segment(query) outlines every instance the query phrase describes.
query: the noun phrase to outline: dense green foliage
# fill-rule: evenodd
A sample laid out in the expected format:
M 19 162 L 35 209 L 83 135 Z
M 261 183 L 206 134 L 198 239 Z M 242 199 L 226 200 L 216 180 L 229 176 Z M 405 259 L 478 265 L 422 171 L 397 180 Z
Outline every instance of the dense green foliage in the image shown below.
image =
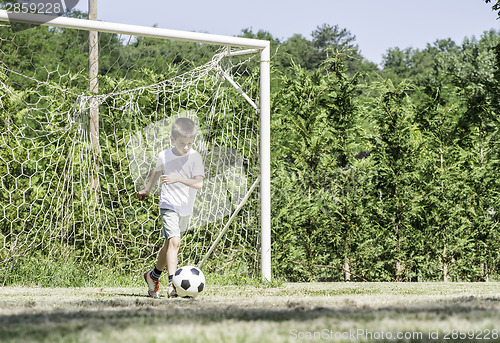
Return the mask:
M 374 281 L 447 280 L 480 281 L 500 278 L 500 177 L 500 31 L 487 31 L 479 38 L 467 38 L 461 43 L 441 39 L 421 50 L 392 48 L 386 51 L 381 68 L 363 58 L 350 32 L 337 26 L 321 25 L 312 34 L 312 40 L 296 34 L 282 43 L 269 33 L 243 30 L 242 36 L 272 40 L 272 209 L 273 275 L 291 281 L 318 280 L 370 280 Z M 112 34 L 101 34 L 100 41 L 106 48 L 100 66 L 102 91 L 116 88 L 117 80 L 128 78 L 123 87 L 143 85 L 185 68 L 190 60 L 194 66 L 206 62 L 214 48 L 188 43 L 161 43 L 145 38 L 125 46 Z M 87 83 L 74 75 L 86 75 L 86 33 L 38 28 L 38 35 L 30 35 L 31 29 L 18 34 L 17 39 L 28 41 L 30 49 L 23 50 L 23 41 L 11 46 L 1 40 L 2 63 L 25 73 L 34 65 L 46 65 L 36 73 L 58 69 L 60 87 L 67 89 L 68 105 L 75 102 L 74 96 L 85 89 Z M 26 151 L 9 149 L 10 137 L 2 140 L 1 164 L 2 186 L 9 192 L 0 194 L 5 218 L 15 211 L 20 220 L 19 211 L 50 211 L 49 208 L 19 208 L 26 197 L 50 197 L 56 194 L 28 194 L 32 180 L 25 184 L 19 176 L 36 174 L 36 167 L 8 162 L 23 160 Z M 117 202 L 108 205 L 110 211 L 124 211 L 119 202 L 132 196 L 108 189 Z M 0 226 L 3 241 L 8 245 L 14 236 L 13 225 Z M 120 252 L 96 250 L 86 256 L 91 260 L 98 254 L 109 254 L 119 260 Z M 0 122 L 2 133 L 17 118 L 3 116 Z M 0 74 L 0 82 L 16 83 L 16 75 Z M 143 108 L 155 111 L 155 99 L 151 97 Z M 83 240 L 87 229 L 83 227 L 74 240 Z M 138 220 L 155 219 L 149 214 L 140 212 Z M 15 190 L 20 188 L 24 199 L 17 198 Z M 119 162 L 110 154 L 108 165 Z M 51 81 L 49 73 L 36 78 Z M 17 104 L 5 102 L 1 106 L 13 108 Z M 55 162 L 39 160 L 37 166 Z M 70 67 L 75 64 L 83 66 L 80 70 Z M 9 28 L 1 28 L 5 38 Z M 22 89 L 18 89 L 18 98 L 23 96 Z M 21 65 L 25 55 L 29 63 Z M 61 145 L 61 154 L 68 154 Z M 72 223 L 76 228 L 84 223 Z M 122 189 L 134 189 L 125 185 Z
M 318 68 L 294 66 L 286 71 L 276 70 L 281 82 L 275 93 L 273 111 L 273 214 L 275 274 L 294 280 L 317 279 L 345 279 L 394 280 L 486 280 L 498 277 L 500 265 L 500 240 L 498 204 L 500 199 L 499 164 L 500 32 L 492 30 L 484 33 L 480 38 L 466 38 L 461 45 L 449 40 L 438 41 L 421 50 L 392 48 L 387 51 L 380 71 L 360 67 L 349 69 L 349 54 L 334 48 Z

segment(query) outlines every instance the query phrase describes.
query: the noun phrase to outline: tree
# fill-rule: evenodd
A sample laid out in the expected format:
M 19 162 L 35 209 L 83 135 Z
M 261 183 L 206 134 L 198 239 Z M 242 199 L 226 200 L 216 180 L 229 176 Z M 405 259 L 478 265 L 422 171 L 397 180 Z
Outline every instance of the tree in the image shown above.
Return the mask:
M 358 111 L 354 99 L 358 86 L 358 76 L 350 78 L 345 75 L 340 54 L 332 54 L 319 69 L 311 73 L 298 66 L 294 66 L 294 75 L 281 77 L 283 87 L 275 97 L 273 121 L 273 174 L 274 203 L 278 211 L 275 216 L 275 235 L 286 239 L 275 249 L 279 261 L 295 260 L 306 264 L 306 270 L 309 279 L 325 278 L 340 279 L 342 274 L 335 275 L 316 272 L 312 264 L 335 264 L 338 269 L 346 269 L 345 277 L 350 278 L 351 262 L 356 260 L 353 252 L 359 241 L 357 237 L 361 231 L 360 219 L 362 195 L 361 174 L 364 167 L 355 161 L 355 152 L 359 149 L 358 130 Z M 290 276 L 298 274 L 296 270 L 305 268 L 292 266 L 288 263 L 279 267 L 281 274 L 285 269 Z
M 416 166 L 418 162 L 418 153 L 413 136 L 414 129 L 413 124 L 414 107 L 410 95 L 413 90 L 413 85 L 404 82 L 396 86 L 388 81 L 379 86 L 380 92 L 379 103 L 372 113 L 376 127 L 376 136 L 372 141 L 372 155 L 375 162 L 374 168 L 377 178 L 371 204 L 374 210 L 373 219 L 374 226 L 371 230 L 376 233 L 384 250 L 384 255 L 379 257 L 384 259 L 389 276 L 399 281 L 408 280 L 416 265 L 414 246 L 417 241 L 412 239 L 413 235 L 412 222 L 416 214 L 415 201 L 419 196 L 416 186 Z
M 294 65 L 299 66 L 307 70 L 315 70 L 318 66 L 318 60 L 317 51 L 314 47 L 312 42 L 308 40 L 300 34 L 295 34 L 278 47 L 278 52 L 274 60 L 276 67 L 283 72 L 292 71 Z
M 449 39 L 435 41 L 433 44 L 427 44 L 426 48 L 421 50 L 412 48 L 408 48 L 403 50 L 397 47 L 393 48 L 387 50 L 383 57 L 383 77 L 390 78 L 396 85 L 406 79 L 411 79 L 411 81 L 418 85 L 425 85 L 429 80 L 429 74 L 433 74 L 433 70 L 437 57 L 442 53 L 455 52 L 459 49 L 453 40 Z
M 352 77 L 361 70 L 372 71 L 378 70 L 375 64 L 364 61 L 364 60 L 359 51 L 359 46 L 355 43 L 356 39 L 356 35 L 352 35 L 350 31 L 337 25 L 333 26 L 326 24 L 318 26 L 316 30 L 312 32 L 312 44 L 316 51 L 316 64 L 319 64 L 333 54 L 338 53 L 342 54 L 344 62 L 346 74 Z
M 492 9 L 494 11 L 498 11 L 498 18 L 496 19 L 500 19 L 500 0 L 497 0 L 496 3 L 493 4 Z M 491 0 L 485 0 L 485 3 L 491 3 Z
M 458 124 L 458 133 L 460 137 L 460 145 L 463 150 L 464 168 L 463 172 L 467 175 L 467 189 L 468 213 L 467 217 L 470 227 L 470 235 L 474 240 L 474 258 L 469 258 L 470 264 L 464 263 L 464 270 L 475 270 L 476 278 L 487 280 L 492 271 L 498 268 L 499 258 L 496 252 L 499 248 L 497 229 L 498 221 L 498 203 L 500 196 L 500 187 L 497 175 L 500 157 L 499 151 L 500 141 L 499 133 L 500 129 L 500 121 L 498 117 L 500 81 L 498 77 L 500 68 L 500 32 L 492 30 L 484 33 L 480 40 L 472 39 L 465 40 L 460 53 L 452 56 L 448 62 L 448 71 L 453 77 L 453 82 L 460 97 L 463 114 Z
M 445 282 L 457 278 L 456 267 L 456 262 L 470 247 L 471 241 L 467 234 L 466 225 L 466 206 L 463 200 L 467 191 L 466 179 L 461 158 L 461 150 L 457 147 L 456 128 L 459 119 L 463 112 L 457 104 L 457 98 L 452 96 L 453 93 L 446 75 L 437 70 L 432 82 L 418 90 L 420 101 L 416 110 L 415 120 L 421 139 L 418 148 L 421 158 L 418 167 L 418 187 L 421 191 L 422 196 L 418 198 L 417 214 L 414 227 L 424 234 L 425 239 L 420 246 L 422 249 L 419 253 L 422 257 L 419 262 L 419 274 L 427 279 L 435 279 L 440 274 L 441 280 Z
M 356 37 L 350 33 L 350 31 L 344 28 L 341 29 L 338 25 L 333 26 L 326 24 L 322 24 L 324 25 L 318 26 L 316 30 L 312 32 L 313 42 L 314 47 L 322 54 L 322 57 L 327 57 L 329 51 L 346 51 L 357 53 L 359 48 L 357 44 L 355 44 Z
M 418 101 L 415 120 L 423 139 L 419 148 L 422 152 L 419 173 L 420 187 L 424 195 L 419 203 L 419 215 L 415 225 L 428 236 L 432 238 L 433 244 L 426 244 L 425 273 L 434 274 L 440 271 L 442 280 L 487 280 L 498 264 L 498 254 L 492 252 L 498 251 L 498 238 L 495 228 L 498 224 L 496 206 L 499 186 L 495 173 L 498 167 L 498 120 L 496 115 L 498 108 L 498 78 L 494 77 L 498 73 L 497 60 L 498 33 L 491 31 L 485 33 L 480 41 L 473 39 L 466 39 L 461 47 L 442 50 L 436 55 L 426 76 L 414 96 Z
M 338 25 L 334 26 L 323 24 L 312 32 L 312 41 L 299 34 L 295 34 L 278 46 L 277 52 L 273 59 L 275 66 L 283 71 L 291 70 L 293 64 L 299 65 L 306 70 L 310 71 L 317 70 L 324 61 L 335 54 L 341 53 L 343 57 L 345 68 L 345 73 L 352 77 L 359 71 L 372 72 L 378 70 L 377 66 L 373 63 L 367 61 L 360 55 L 358 46 L 355 42 L 355 36 L 350 33 L 347 29 L 341 29 Z

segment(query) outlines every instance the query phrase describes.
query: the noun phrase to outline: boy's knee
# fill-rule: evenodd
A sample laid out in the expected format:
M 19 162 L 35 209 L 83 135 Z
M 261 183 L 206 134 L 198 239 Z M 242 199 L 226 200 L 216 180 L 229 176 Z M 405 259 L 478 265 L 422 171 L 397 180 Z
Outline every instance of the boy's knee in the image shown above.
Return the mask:
M 178 249 L 180 248 L 180 238 L 178 237 L 172 237 L 168 240 L 168 244 L 169 248 Z

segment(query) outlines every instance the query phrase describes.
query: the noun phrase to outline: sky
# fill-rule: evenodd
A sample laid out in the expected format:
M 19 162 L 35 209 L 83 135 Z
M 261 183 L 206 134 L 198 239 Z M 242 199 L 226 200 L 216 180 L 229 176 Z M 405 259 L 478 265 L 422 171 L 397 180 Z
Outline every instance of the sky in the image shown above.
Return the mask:
M 378 64 L 382 61 L 383 54 L 390 48 L 413 48 L 422 49 L 439 39 L 451 38 L 458 44 L 462 43 L 465 37 L 480 37 L 485 30 L 493 29 L 500 30 L 500 20 L 496 19 L 497 15 L 484 0 L 252 0 L 248 1 L 228 0 L 143 0 L 139 1 L 127 0 L 98 0 L 98 20 L 127 24 L 158 27 L 177 30 L 202 32 L 220 35 L 236 36 L 246 27 L 257 33 L 260 29 L 269 32 L 273 37 L 283 41 L 295 34 L 300 34 L 308 39 L 316 28 L 324 24 L 346 28 L 354 36 L 363 56 L 369 60 Z M 76 8 L 84 12 L 88 12 L 88 0 L 80 0 Z

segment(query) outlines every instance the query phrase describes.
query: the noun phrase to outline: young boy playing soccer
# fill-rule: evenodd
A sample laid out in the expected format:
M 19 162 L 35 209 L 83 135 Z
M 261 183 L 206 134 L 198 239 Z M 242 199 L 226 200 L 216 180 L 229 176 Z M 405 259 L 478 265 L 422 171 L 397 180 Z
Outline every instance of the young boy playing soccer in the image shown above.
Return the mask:
M 173 147 L 160 153 L 153 173 L 146 187 L 137 193 L 139 200 L 143 201 L 160 178 L 162 182 L 159 204 L 162 225 L 162 235 L 165 240 L 163 245 L 158 254 L 156 265 L 154 269 L 145 273 L 144 277 L 148 287 L 149 296 L 159 298 L 159 279 L 166 266 L 169 276 L 168 297 L 176 296 L 175 289 L 172 284 L 172 278 L 177 268 L 178 256 L 181 234 L 188 229 L 190 216 L 192 212 L 196 194 L 202 187 L 205 174 L 201 155 L 192 148 L 197 131 L 196 125 L 190 118 L 178 118 L 173 123 L 170 137 Z

